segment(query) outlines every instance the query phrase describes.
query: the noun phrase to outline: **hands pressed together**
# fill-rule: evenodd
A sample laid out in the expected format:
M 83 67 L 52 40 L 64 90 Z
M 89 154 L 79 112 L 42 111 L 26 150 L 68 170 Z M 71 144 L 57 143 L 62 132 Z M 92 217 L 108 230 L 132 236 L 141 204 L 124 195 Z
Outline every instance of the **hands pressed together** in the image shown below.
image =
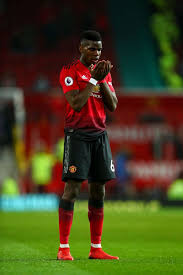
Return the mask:
M 104 79 L 110 71 L 111 70 L 113 66 L 109 60 L 105 61 L 106 60 L 101 60 L 103 61 L 100 61 L 96 64 L 95 69 L 93 65 L 90 66 L 91 76 L 93 78 L 99 81 Z

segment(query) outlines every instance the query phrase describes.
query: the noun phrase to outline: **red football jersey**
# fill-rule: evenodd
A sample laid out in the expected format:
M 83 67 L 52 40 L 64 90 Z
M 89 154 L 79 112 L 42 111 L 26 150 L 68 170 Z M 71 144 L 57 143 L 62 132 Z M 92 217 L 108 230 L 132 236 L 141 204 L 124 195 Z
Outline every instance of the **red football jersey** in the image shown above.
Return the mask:
M 95 87 L 95 92 L 92 92 L 86 104 L 82 108 L 80 112 L 76 112 L 70 105 L 66 100 L 66 103 L 65 129 L 66 128 L 80 129 L 92 131 L 105 130 L 105 123 L 106 117 L 102 95 L 100 92 L 100 86 L 97 84 Z M 88 68 L 84 65 L 79 60 L 74 63 L 70 65 L 63 67 L 60 74 L 60 83 L 62 87 L 64 94 L 72 90 L 79 90 L 80 93 L 85 88 L 91 77 L 91 74 Z M 112 80 L 110 72 L 103 81 L 106 81 L 111 91 L 114 92 L 114 89 L 112 85 Z

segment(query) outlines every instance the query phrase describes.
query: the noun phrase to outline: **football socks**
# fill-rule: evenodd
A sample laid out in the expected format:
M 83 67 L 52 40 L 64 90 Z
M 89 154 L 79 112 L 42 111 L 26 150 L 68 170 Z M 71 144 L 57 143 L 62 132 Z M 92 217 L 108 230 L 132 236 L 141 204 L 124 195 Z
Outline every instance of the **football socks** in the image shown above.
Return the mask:
M 103 225 L 104 214 L 103 207 L 103 200 L 97 200 L 89 199 L 88 208 L 88 216 L 90 224 L 90 229 L 91 243 L 94 248 L 96 244 L 98 248 L 99 247 L 101 247 L 101 240 Z
M 69 241 L 69 236 L 72 224 L 73 218 L 74 202 L 69 201 L 61 199 L 60 201 L 59 208 L 59 226 L 60 240 L 60 244 L 62 245 L 68 245 Z M 69 246 L 65 246 L 67 247 Z

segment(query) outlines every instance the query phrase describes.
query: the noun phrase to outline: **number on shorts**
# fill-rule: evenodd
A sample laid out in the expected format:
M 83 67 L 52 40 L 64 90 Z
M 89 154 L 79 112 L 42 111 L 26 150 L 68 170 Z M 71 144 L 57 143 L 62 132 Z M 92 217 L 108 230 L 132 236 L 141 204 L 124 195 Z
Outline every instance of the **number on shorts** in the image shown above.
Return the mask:
M 112 159 L 111 162 L 111 171 L 114 172 L 115 172 L 115 169 L 114 164 Z

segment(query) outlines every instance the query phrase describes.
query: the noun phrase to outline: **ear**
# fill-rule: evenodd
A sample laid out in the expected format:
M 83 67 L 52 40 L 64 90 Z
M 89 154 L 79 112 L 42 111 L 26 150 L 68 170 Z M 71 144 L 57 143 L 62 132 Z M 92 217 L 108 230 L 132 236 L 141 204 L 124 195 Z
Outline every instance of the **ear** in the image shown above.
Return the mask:
M 79 51 L 82 55 L 83 51 L 83 47 L 80 43 L 79 50 Z

